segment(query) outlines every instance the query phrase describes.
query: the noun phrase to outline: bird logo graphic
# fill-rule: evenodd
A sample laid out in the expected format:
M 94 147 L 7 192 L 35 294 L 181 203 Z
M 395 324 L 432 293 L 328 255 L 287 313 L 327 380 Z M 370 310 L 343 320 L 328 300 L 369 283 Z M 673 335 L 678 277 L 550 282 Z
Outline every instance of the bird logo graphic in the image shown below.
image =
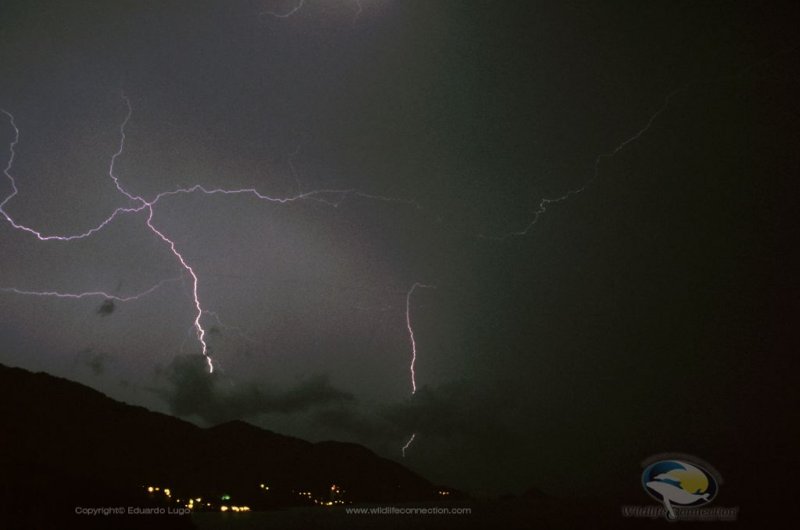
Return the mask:
M 718 488 L 717 482 L 712 474 L 696 464 L 681 460 L 661 460 L 647 466 L 642 475 L 642 483 L 645 490 L 650 496 L 664 505 L 666 517 L 671 520 L 677 519 L 675 508 L 697 507 L 709 504 L 715 498 Z

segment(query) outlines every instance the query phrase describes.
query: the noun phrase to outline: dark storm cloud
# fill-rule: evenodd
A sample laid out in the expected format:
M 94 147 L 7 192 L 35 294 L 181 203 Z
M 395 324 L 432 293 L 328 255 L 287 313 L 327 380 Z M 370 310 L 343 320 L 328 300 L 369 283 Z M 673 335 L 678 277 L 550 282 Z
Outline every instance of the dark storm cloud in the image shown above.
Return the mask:
M 86 364 L 92 371 L 96 375 L 102 375 L 105 371 L 106 356 L 102 354 L 98 354 L 89 359 Z
M 321 406 L 353 400 L 353 396 L 332 386 L 325 375 L 316 375 L 301 382 L 294 387 L 281 392 L 269 391 L 253 383 L 237 384 L 231 388 L 222 388 L 219 374 L 209 374 L 205 360 L 199 355 L 176 357 L 165 372 L 170 388 L 157 391 L 167 402 L 174 414 L 181 416 L 190 416 L 195 415 L 212 424 L 229 420 L 247 418 L 269 413 L 289 414 L 302 412 Z
M 373 410 L 364 410 L 359 403 L 341 403 L 317 412 L 314 420 L 332 430 L 377 442 L 396 439 L 412 432 L 423 433 L 428 436 L 453 440 L 468 437 L 483 437 L 489 430 L 494 437 L 498 434 L 511 435 L 514 422 L 502 410 L 514 411 L 510 404 L 519 402 L 518 391 L 507 385 L 487 383 L 479 384 L 466 380 L 449 383 L 435 388 L 423 387 L 413 396 L 404 402 L 381 406 Z
M 399 427 L 388 422 L 378 416 L 369 415 L 353 406 L 343 404 L 318 411 L 314 416 L 315 423 L 332 432 L 345 436 L 351 436 L 359 440 L 377 441 L 391 437 L 399 432 Z
M 90 369 L 93 375 L 98 376 L 105 374 L 110 355 L 104 352 L 96 352 L 92 347 L 87 347 L 77 352 L 75 359 L 77 362 L 84 365 Z
M 428 478 L 457 483 L 474 491 L 501 490 L 508 487 L 510 475 L 526 487 L 541 486 L 544 480 L 533 466 L 522 467 L 521 463 L 530 461 L 525 448 L 537 446 L 537 439 L 547 428 L 540 416 L 524 407 L 530 398 L 520 386 L 504 380 L 469 380 L 453 381 L 440 386 L 420 388 L 414 396 L 400 403 L 369 408 L 361 403 L 342 403 L 317 412 L 312 420 L 339 439 L 357 440 L 392 458 L 401 459 L 413 469 L 425 469 Z M 401 449 L 413 433 L 416 441 L 403 456 Z
M 458 382 L 435 388 L 422 388 L 408 402 L 389 405 L 382 411 L 382 416 L 393 424 L 406 427 L 411 430 L 440 435 L 464 434 L 480 430 L 485 423 L 486 419 L 494 415 L 493 403 L 484 403 L 483 407 L 477 406 L 481 401 L 475 394 L 475 390 L 465 382 Z
M 115 305 L 113 300 L 107 299 L 97 308 L 96 313 L 102 317 L 108 316 L 112 314 L 115 310 Z

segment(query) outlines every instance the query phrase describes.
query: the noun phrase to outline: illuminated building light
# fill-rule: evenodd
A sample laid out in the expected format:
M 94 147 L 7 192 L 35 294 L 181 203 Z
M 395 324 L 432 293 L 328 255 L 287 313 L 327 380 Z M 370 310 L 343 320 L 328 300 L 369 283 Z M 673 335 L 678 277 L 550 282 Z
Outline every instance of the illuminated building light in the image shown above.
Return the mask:
M 220 506 L 220 512 L 225 512 L 229 510 L 229 507 L 224 505 Z
M 154 490 L 155 489 L 151 486 L 150 486 L 147 488 L 148 492 L 152 493 Z

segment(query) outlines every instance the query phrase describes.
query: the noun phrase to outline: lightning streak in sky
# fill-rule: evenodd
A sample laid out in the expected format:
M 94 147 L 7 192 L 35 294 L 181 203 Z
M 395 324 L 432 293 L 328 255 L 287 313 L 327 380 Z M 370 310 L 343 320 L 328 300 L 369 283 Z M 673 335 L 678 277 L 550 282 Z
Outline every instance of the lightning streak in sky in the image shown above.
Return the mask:
M 416 288 L 435 288 L 435 286 L 423 284 L 416 282 L 411 287 L 407 293 L 406 298 L 406 324 L 409 335 L 412 351 L 412 356 L 410 366 L 410 372 L 412 388 L 412 394 L 415 394 L 417 389 L 415 367 L 417 355 L 417 350 L 415 337 L 411 320 L 411 297 Z
M 122 94 L 127 110 L 126 116 L 120 126 L 120 140 L 118 150 L 112 155 L 109 167 L 109 175 L 119 192 L 130 200 L 139 204 L 137 211 L 147 210 L 148 214 L 146 224 L 151 231 L 168 245 L 171 251 L 176 257 L 187 273 L 191 276 L 193 284 L 192 294 L 195 307 L 197 311 L 194 321 L 194 325 L 203 355 L 206 359 L 210 374 L 213 371 L 213 364 L 208 352 L 208 346 L 205 339 L 206 332 L 202 325 L 201 320 L 203 312 L 198 293 L 198 278 L 195 272 L 178 250 L 175 243 L 153 225 L 154 212 L 153 207 L 156 201 L 148 202 L 140 196 L 132 194 L 125 189 L 114 172 L 114 166 L 117 159 L 124 151 L 126 137 L 125 128 L 130 120 L 132 113 L 132 107 L 128 98 Z
M 116 295 L 101 291 L 92 291 L 76 293 L 67 293 L 56 291 L 40 291 L 26 290 L 15 288 L 0 288 L 0 292 L 5 292 L 31 296 L 50 297 L 66 299 L 82 299 L 92 297 L 100 297 L 121 302 L 125 302 L 137 300 L 157 290 L 165 283 L 179 280 L 174 279 L 164 280 L 144 291 L 133 295 L 123 296 Z
M 145 225 L 159 239 L 164 242 L 192 280 L 192 296 L 195 313 L 193 327 L 210 372 L 214 370 L 206 338 L 207 332 L 202 323 L 203 315 L 211 313 L 204 309 L 199 294 L 199 279 L 196 272 L 178 249 L 176 243 L 154 224 L 155 206 L 163 199 L 177 195 L 199 193 L 207 195 L 250 195 L 260 200 L 280 204 L 311 200 L 337 207 L 346 199 L 352 197 L 390 203 L 399 203 L 421 208 L 419 204 L 414 201 L 366 193 L 355 189 L 319 189 L 285 197 L 273 197 L 265 195 L 254 188 L 231 189 L 209 188 L 199 185 L 162 192 L 149 201 L 128 191 L 122 184 L 115 172 L 115 164 L 124 151 L 126 138 L 125 130 L 132 116 L 132 107 L 129 99 L 123 93 L 122 98 L 126 106 L 126 114 L 119 128 L 120 141 L 117 149 L 111 156 L 108 173 L 118 192 L 134 205 L 116 208 L 111 214 L 97 225 L 80 233 L 69 235 L 46 235 L 40 231 L 17 222 L 5 209 L 6 204 L 19 193 L 16 182 L 11 172 L 16 156 L 16 147 L 19 142 L 20 132 L 13 115 L 6 110 L 0 109 L 7 117 L 15 133 L 9 145 L 9 158 L 3 173 L 10 182 L 12 191 L 0 204 L 0 214 L 13 228 L 31 234 L 41 241 L 57 241 L 66 242 L 89 237 L 100 231 L 121 215 L 147 212 Z M 109 299 L 124 301 L 138 299 L 156 289 L 159 285 L 137 295 L 129 297 L 116 297 L 102 291 L 92 291 L 80 293 L 62 293 L 54 291 L 35 291 L 12 288 L 2 290 L 18 294 L 36 296 L 48 296 L 77 299 L 90 296 L 104 296 Z M 304 4 L 302 0 L 295 9 L 299 9 Z
M 412 356 L 410 366 L 410 375 L 412 387 L 412 395 L 416 393 L 417 388 L 415 367 L 417 354 L 417 350 L 415 337 L 411 320 L 411 298 L 414 291 L 418 288 L 435 288 L 435 286 L 415 282 L 406 294 L 406 314 L 405 314 L 407 330 L 408 332 L 412 350 Z M 410 438 L 402 448 L 402 454 L 404 458 L 407 450 L 415 439 L 417 433 L 413 433 Z
M 547 210 L 548 206 L 564 201 L 584 191 L 598 176 L 602 160 L 611 158 L 631 143 L 638 139 L 649 130 L 660 114 L 666 110 L 672 97 L 686 88 L 686 85 L 668 94 L 663 103 L 649 118 L 645 125 L 634 134 L 623 141 L 608 153 L 599 155 L 595 160 L 593 176 L 582 186 L 557 197 L 541 199 L 533 218 L 524 229 L 499 236 L 479 236 L 488 239 L 503 240 L 513 236 L 524 236 L 528 233 Z M 412 356 L 410 366 L 410 372 L 412 388 L 412 395 L 416 393 L 417 388 L 415 367 L 417 355 L 417 347 L 411 319 L 411 297 L 416 288 L 433 288 L 434 286 L 418 283 L 414 283 L 407 293 L 406 298 L 406 323 L 412 350 Z M 415 432 L 401 449 L 404 458 L 406 451 L 416 438 Z
M 306 0 L 299 0 L 295 5 L 284 12 L 280 12 L 275 10 L 262 11 L 261 15 L 271 16 L 275 18 L 284 19 L 290 18 L 303 8 Z M 352 22 L 354 28 L 360 16 L 363 11 L 363 7 L 360 0 L 352 0 L 355 5 L 354 14 Z
M 282 204 L 286 204 L 306 200 L 313 200 L 337 207 L 348 197 L 354 197 L 385 202 L 407 204 L 421 210 L 421 205 L 415 201 L 406 199 L 370 194 L 354 189 L 320 189 L 285 197 L 275 197 L 264 195 L 254 188 L 231 189 L 213 188 L 209 189 L 201 185 L 194 185 L 187 188 L 181 188 L 157 194 L 153 200 L 145 203 L 145 207 L 154 206 L 163 198 L 183 194 L 189 194 L 199 192 L 208 195 L 235 195 L 248 194 L 265 201 Z M 334 200 L 324 198 L 330 196 L 337 197 Z
M 262 12 L 262 15 L 266 15 L 271 16 L 277 18 L 289 18 L 297 12 L 304 6 L 305 0 L 299 0 L 297 4 L 292 8 L 284 13 L 280 13 L 275 11 L 268 11 Z
M 416 436 L 416 433 L 415 433 L 411 435 L 411 436 L 404 446 L 401 448 L 403 458 L 405 458 L 407 449 L 409 448 L 414 441 Z
M 152 221 L 154 213 L 152 205 L 148 206 L 149 213 L 146 224 L 151 230 L 155 234 L 165 242 L 192 279 L 192 292 L 194 305 L 197 311 L 194 321 L 194 326 L 196 330 L 198 340 L 201 345 L 203 355 L 206 359 L 209 370 L 209 373 L 213 373 L 213 364 L 208 352 L 208 346 L 205 339 L 206 331 L 203 327 L 201 322 L 203 310 L 198 293 L 198 285 L 199 281 L 195 272 L 182 255 L 177 249 L 175 243 L 166 236 L 153 225 Z
M 495 236 L 480 234 L 479 237 L 484 239 L 503 240 L 513 237 L 521 237 L 527 235 L 550 206 L 565 201 L 570 198 L 581 193 L 598 178 L 601 164 L 603 160 L 612 158 L 630 144 L 637 140 L 649 130 L 655 121 L 668 107 L 671 99 L 676 95 L 688 88 L 688 84 L 669 93 L 665 98 L 662 105 L 651 115 L 643 127 L 631 136 L 625 139 L 611 151 L 597 156 L 594 163 L 594 171 L 590 179 L 580 187 L 569 191 L 560 196 L 547 198 L 542 198 L 533 214 L 533 218 L 523 229 Z
M 109 169 L 109 174 L 114 181 L 118 190 L 128 198 L 143 203 L 139 206 L 134 208 L 130 207 L 118 207 L 109 216 L 96 226 L 81 233 L 70 235 L 45 235 L 40 231 L 16 222 L 13 218 L 5 209 L 6 204 L 19 193 L 16 185 L 16 181 L 10 172 L 13 166 L 16 156 L 15 150 L 20 138 L 20 132 L 13 115 L 4 109 L 0 109 L 0 111 L 7 116 L 14 131 L 14 137 L 9 146 L 9 158 L 3 173 L 10 183 L 13 191 L 0 203 L 0 213 L 13 228 L 32 234 L 41 241 L 69 241 L 86 238 L 101 230 L 121 214 L 139 212 L 146 208 L 145 200 L 131 195 L 123 189 L 113 171 L 114 163 L 123 150 L 125 137 L 124 128 L 130 118 L 131 108 L 128 99 L 123 96 L 128 108 L 128 113 L 120 128 L 121 138 L 119 149 L 112 157 Z
M 15 158 L 15 148 L 19 140 L 19 130 L 12 115 L 6 111 L 2 111 L 9 119 L 15 133 L 9 149 L 10 153 L 9 160 L 4 170 L 4 174 L 12 184 L 12 193 L 6 197 L 0 205 L 0 211 L 5 218 L 13 227 L 35 235 L 40 240 L 50 240 L 69 241 L 90 236 L 103 228 L 121 213 L 132 213 L 146 210 L 148 214 L 146 224 L 153 233 L 166 243 L 193 281 L 193 299 L 197 312 L 194 323 L 203 354 L 206 358 L 210 373 L 213 372 L 213 364 L 208 354 L 208 348 L 205 338 L 205 330 L 202 325 L 201 318 L 203 313 L 198 294 L 198 279 L 196 273 L 176 248 L 175 243 L 153 225 L 154 205 L 160 197 L 150 203 L 140 196 L 132 194 L 123 187 L 114 171 L 115 163 L 124 150 L 126 137 L 125 128 L 130 120 L 132 113 L 132 107 L 128 98 L 123 93 L 122 97 L 125 102 L 127 110 L 125 117 L 119 128 L 120 138 L 118 149 L 111 157 L 108 174 L 113 181 L 117 190 L 130 201 L 139 204 L 134 208 L 117 208 L 110 216 L 97 226 L 81 234 L 70 236 L 45 236 L 40 232 L 16 223 L 4 208 L 10 199 L 17 195 L 18 191 L 15 180 L 10 172 Z M 64 295 L 60 297 L 79 298 L 85 296 L 106 294 L 99 291 Z M 15 290 L 19 294 L 41 295 L 41 293 Z M 51 296 L 59 296 L 61 293 L 50 293 Z

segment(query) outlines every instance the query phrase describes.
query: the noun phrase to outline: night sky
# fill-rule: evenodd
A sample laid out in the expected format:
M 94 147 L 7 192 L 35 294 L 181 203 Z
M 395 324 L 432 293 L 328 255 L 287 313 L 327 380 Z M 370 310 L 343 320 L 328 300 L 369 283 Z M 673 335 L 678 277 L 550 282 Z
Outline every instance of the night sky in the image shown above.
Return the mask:
M 152 224 L 168 237 L 197 276 L 203 327 L 215 371 L 209 374 L 193 325 L 192 277 L 147 224 L 147 210 L 120 215 L 90 238 L 45 242 L 0 220 L 0 362 L 74 379 L 113 397 L 207 425 L 240 418 L 274 431 L 314 440 L 356 441 L 439 482 L 479 492 L 517 492 L 532 486 L 555 493 L 592 491 L 598 481 L 637 481 L 640 461 L 656 452 L 683 451 L 723 465 L 790 442 L 770 435 L 742 437 L 741 433 L 782 424 L 777 409 L 797 395 L 788 386 L 790 317 L 798 312 L 785 222 L 797 191 L 798 154 L 790 148 L 798 128 L 798 44 L 789 13 L 745 2 L 510 2 L 422 0 L 259 0 L 171 2 L 3 2 L 0 6 L 0 107 L 12 115 L 20 132 L 11 169 L 19 192 L 1 208 L 13 221 L 48 235 L 77 235 L 101 224 L 116 208 L 137 206 L 118 191 L 108 172 L 130 104 L 124 148 L 113 169 L 125 191 L 150 201 L 160 193 L 200 184 L 207 189 L 253 189 L 283 199 L 318 190 L 345 190 L 281 204 L 247 195 L 188 193 L 162 197 L 153 207 Z M 110 301 L 101 295 L 75 300 L 19 294 L 12 291 L 75 293 L 100 291 L 124 298 L 160 286 L 137 301 Z M 0 164 L 8 164 L 14 131 L 8 114 L 0 119 Z M 412 353 L 406 310 L 407 295 L 415 283 L 409 314 L 417 347 L 415 395 L 409 371 Z M 0 201 L 14 191 L 5 176 L 0 184 Z M 417 436 L 402 460 L 401 449 L 413 432 Z

